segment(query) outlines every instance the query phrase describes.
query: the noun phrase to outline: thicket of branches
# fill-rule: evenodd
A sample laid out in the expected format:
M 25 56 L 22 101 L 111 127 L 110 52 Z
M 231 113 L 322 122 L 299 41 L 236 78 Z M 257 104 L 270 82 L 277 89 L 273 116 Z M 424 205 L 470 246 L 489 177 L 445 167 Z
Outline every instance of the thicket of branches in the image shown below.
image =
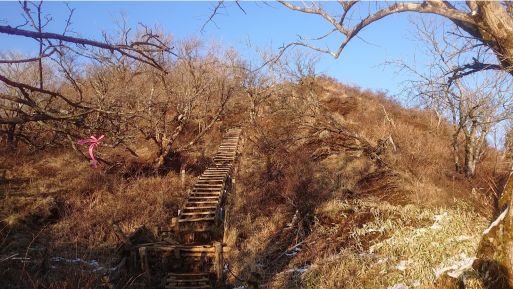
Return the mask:
M 206 133 L 223 114 L 228 101 L 231 97 L 240 92 L 245 80 L 244 66 L 236 52 L 213 45 L 208 46 L 196 39 L 176 41 L 162 31 L 142 25 L 134 32 L 123 22 L 115 35 L 104 34 L 101 40 L 84 39 L 72 36 L 70 25 L 74 10 L 70 9 L 63 33 L 46 32 L 45 28 L 53 19 L 44 13 L 43 3 L 21 2 L 20 7 L 26 22 L 18 26 L 0 26 L 0 32 L 17 37 L 28 37 L 34 40 L 40 51 L 34 56 L 11 53 L 0 56 L 0 130 L 3 143 L 12 149 L 19 148 L 40 149 L 50 146 L 69 145 L 73 146 L 77 139 L 93 134 L 106 134 L 106 146 L 124 148 L 137 157 L 135 145 L 138 141 L 146 139 L 155 146 L 157 154 L 152 163 L 154 168 L 159 171 L 169 170 L 173 162 L 180 159 L 180 154 L 189 149 Z M 100 158 L 104 163 L 110 160 Z

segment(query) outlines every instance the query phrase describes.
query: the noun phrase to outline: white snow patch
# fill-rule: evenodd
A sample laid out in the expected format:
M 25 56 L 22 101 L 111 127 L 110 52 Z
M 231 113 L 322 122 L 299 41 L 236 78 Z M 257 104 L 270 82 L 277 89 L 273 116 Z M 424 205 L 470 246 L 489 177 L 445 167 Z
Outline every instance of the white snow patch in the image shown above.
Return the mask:
M 310 266 L 308 265 L 304 265 L 304 266 L 297 268 L 289 269 L 286 271 L 284 272 L 294 273 L 298 273 L 302 274 L 310 269 Z
M 505 217 L 509 209 L 508 207 L 504 212 L 502 212 L 496 220 L 483 232 L 483 235 L 485 235 L 489 233 L 493 227 L 497 226 Z
M 443 212 L 443 213 L 436 215 L 433 216 L 433 220 L 436 222 L 440 222 L 446 218 L 448 217 L 448 212 Z
M 402 260 L 396 265 L 396 269 L 400 270 L 401 271 L 405 271 L 412 262 L 411 260 Z
M 475 238 L 470 237 L 472 236 L 465 235 L 462 235 L 458 236 L 447 239 L 446 243 L 457 242 L 471 241 Z
M 375 263 L 377 264 L 381 264 L 386 262 L 387 260 L 388 262 L 388 258 L 384 258 L 380 259 L 377 259 L 379 260 Z
M 425 228 L 418 228 L 413 231 L 414 235 L 413 237 L 416 237 L 422 235 L 427 232 L 427 229 Z
M 387 289 L 408 289 L 408 285 L 407 287 L 406 285 L 402 283 L 397 283 L 399 284 L 396 284 L 392 286 L 387 287 Z
M 302 250 L 301 249 L 299 246 L 296 246 L 291 249 L 291 250 L 284 254 L 289 257 L 293 257 Z
M 447 272 L 447 273 L 450 277 L 457 278 L 465 271 L 471 268 L 473 263 L 476 258 L 474 257 L 469 257 L 463 254 L 461 256 L 462 258 L 451 265 L 446 267 L 440 268 L 434 270 L 435 276 L 437 278 L 439 278 L 443 273 Z
M 431 227 L 429 227 L 433 230 L 438 230 L 442 228 L 441 224 L 444 220 L 448 218 L 448 214 L 447 212 L 443 212 L 443 213 L 436 215 L 433 216 L 433 220 L 435 221 Z
M 246 287 L 244 286 L 241 286 L 237 287 L 232 288 L 234 289 L 246 289 Z
M 107 271 L 111 271 L 115 269 L 113 268 L 105 268 L 100 265 L 97 260 L 84 260 L 80 258 L 70 259 L 65 258 L 61 257 L 52 257 L 49 261 L 56 262 L 62 262 L 74 264 L 81 264 L 86 265 L 92 268 L 92 272 Z
M 436 223 L 434 223 L 430 228 L 433 230 L 438 230 L 442 228 L 442 226 L 440 224 Z

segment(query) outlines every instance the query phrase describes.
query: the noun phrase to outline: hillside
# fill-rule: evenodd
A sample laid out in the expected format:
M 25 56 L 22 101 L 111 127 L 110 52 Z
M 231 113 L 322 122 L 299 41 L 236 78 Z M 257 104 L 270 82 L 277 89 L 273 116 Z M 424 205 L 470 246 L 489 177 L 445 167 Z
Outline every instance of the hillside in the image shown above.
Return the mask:
M 181 157 L 181 166 L 170 166 L 169 172 L 153 172 L 149 168 L 157 150 L 148 139 L 137 138 L 136 157 L 119 147 L 100 146 L 101 157 L 109 162 L 92 169 L 84 156 L 66 145 L 39 150 L 20 148 L 15 151 L 5 148 L 0 155 L 0 217 L 2 224 L 0 235 L 0 275 L 7 288 L 95 288 L 114 285 L 121 289 L 142 287 L 141 276 L 129 276 L 120 283 L 111 284 L 105 279 L 117 258 L 120 241 L 114 232 L 113 221 L 128 236 L 143 226 L 152 229 L 167 225 L 183 204 L 188 189 L 209 163 L 223 132 L 232 127 L 242 127 L 245 141 L 236 178 L 237 190 L 227 199 L 227 223 L 225 239 L 230 251 L 225 258 L 228 265 L 226 276 L 230 287 L 249 288 L 247 283 L 256 282 L 265 288 L 432 288 L 443 272 L 465 267 L 464 281 L 468 288 L 483 288 L 468 263 L 474 255 L 482 233 L 495 213 L 495 205 L 506 173 L 500 153 L 489 147 L 475 177 L 469 180 L 454 170 L 449 123 L 428 111 L 403 107 L 383 94 L 345 85 L 327 77 L 305 77 L 296 83 L 284 82 L 255 107 L 250 107 L 247 97 L 242 91 L 230 99 L 227 110 L 204 136 Z M 197 127 L 189 125 L 184 131 L 194 133 Z

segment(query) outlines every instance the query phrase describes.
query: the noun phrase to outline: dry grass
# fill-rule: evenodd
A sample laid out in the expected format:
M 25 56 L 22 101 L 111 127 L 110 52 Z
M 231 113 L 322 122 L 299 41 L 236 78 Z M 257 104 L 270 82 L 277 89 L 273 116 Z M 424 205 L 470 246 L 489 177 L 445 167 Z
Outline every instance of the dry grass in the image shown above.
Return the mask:
M 101 272 L 94 272 L 95 267 L 87 264 L 92 260 L 98 261 L 100 267 L 109 268 L 111 260 L 116 256 L 116 249 L 119 241 L 113 232 L 111 222 L 116 221 L 125 233 L 130 234 L 143 225 L 149 228 L 165 225 L 176 212 L 184 199 L 185 190 L 178 175 L 172 173 L 166 176 L 139 175 L 127 179 L 123 177 L 129 168 L 129 164 L 123 166 L 116 172 L 106 173 L 104 167 L 96 169 L 90 167 L 88 161 L 69 151 L 62 150 L 40 155 L 8 160 L 5 164 L 6 168 L 4 184 L 1 188 L 2 201 L 0 207 L 0 216 L 4 226 L 0 233 L 0 256 L 8 256 L 14 254 L 21 256 L 27 255 L 34 263 L 29 266 L 25 266 L 14 259 L 0 264 L 2 275 L 13 288 L 31 288 L 40 283 L 49 288 L 94 288 L 98 283 Z M 49 274 L 41 275 L 45 266 L 56 266 Z M 51 258 L 63 258 L 69 261 L 53 262 Z M 190 184 L 192 176 L 186 178 L 186 186 Z M 26 271 L 23 276 L 19 276 L 21 271 Z
M 308 269 L 302 274 L 295 273 L 295 283 L 298 288 L 390 288 L 398 284 L 403 284 L 409 288 L 429 288 L 435 280 L 437 270 L 450 266 L 462 259 L 474 256 L 482 232 L 486 226 L 487 220 L 465 207 L 451 209 L 441 208 L 426 210 L 413 205 L 397 206 L 373 200 L 357 201 L 356 202 L 330 201 L 321 206 L 317 212 L 320 217 L 327 217 L 332 221 L 342 218 L 350 218 L 345 211 L 352 210 L 354 215 L 360 212 L 371 212 L 373 217 L 363 224 L 355 224 L 349 234 L 358 244 L 350 247 L 343 245 L 335 254 L 318 254 L 316 258 L 307 262 L 299 253 L 297 257 Z M 317 223 L 312 234 L 321 235 L 325 239 L 335 238 L 340 229 L 334 224 Z M 474 273 L 470 270 L 463 275 L 467 284 L 478 284 Z M 274 288 L 283 288 L 276 279 Z M 381 234 L 382 238 L 376 238 L 376 233 Z M 320 244 L 308 244 L 314 247 Z M 292 274 L 284 269 L 285 274 Z M 296 268 L 302 264 L 295 263 Z
M 495 160 L 496 152 L 490 149 L 475 179 L 469 181 L 454 173 L 450 148 L 450 127 L 445 123 L 438 124 L 431 112 L 404 108 L 381 95 L 320 78 L 313 88 L 288 84 L 261 109 L 259 120 L 245 129 L 247 139 L 237 183 L 239 191 L 228 199 L 228 227 L 224 241 L 233 248 L 227 257 L 232 272 L 245 280 L 254 271 L 261 274 L 266 285 L 271 288 L 387 288 L 400 283 L 410 287 L 430 287 L 435 279 L 434 270 L 451 265 L 464 255 L 471 257 L 474 253 L 480 236 L 493 207 L 493 199 L 487 190 L 489 182 L 497 182 L 500 165 Z M 123 231 L 130 234 L 143 225 L 150 227 L 164 225 L 183 202 L 185 188 L 209 163 L 209 156 L 216 148 L 221 136 L 218 128 L 199 143 L 196 150 L 182 157 L 189 174 L 184 188 L 176 174 L 157 176 L 145 172 L 146 161 L 129 162 L 107 169 L 90 169 L 88 161 L 65 149 L 33 154 L 20 154 L 18 159 L 6 153 L 1 155 L 0 170 L 6 170 L 4 184 L 0 186 L 0 218 L 6 229 L 0 230 L 1 254 L 24 251 L 30 244 L 49 249 L 50 256 L 99 260 L 104 266 L 114 253 L 118 241 L 111 229 L 110 221 L 118 221 Z M 92 287 L 98 280 L 80 275 L 81 269 L 68 273 L 56 273 L 52 288 Z M 330 132 L 314 132 L 310 126 L 319 124 L 323 113 L 331 113 L 334 121 L 370 144 Z M 229 108 L 235 116 L 220 124 L 219 128 L 241 124 L 228 122 L 245 121 L 244 101 Z M 396 148 L 390 145 L 379 155 L 390 167 L 384 168 L 372 155 L 379 142 L 391 136 Z M 312 116 L 310 99 L 304 95 L 318 97 L 325 108 L 320 115 Z M 136 151 L 150 160 L 154 149 L 142 144 Z M 128 159 L 128 154 L 112 151 L 109 159 Z M 470 272 L 466 272 L 467 283 L 477 283 Z M 435 228 L 435 216 L 445 216 Z M 40 235 L 34 242 L 33 234 L 40 231 Z M 75 269 L 64 266 L 62 272 Z

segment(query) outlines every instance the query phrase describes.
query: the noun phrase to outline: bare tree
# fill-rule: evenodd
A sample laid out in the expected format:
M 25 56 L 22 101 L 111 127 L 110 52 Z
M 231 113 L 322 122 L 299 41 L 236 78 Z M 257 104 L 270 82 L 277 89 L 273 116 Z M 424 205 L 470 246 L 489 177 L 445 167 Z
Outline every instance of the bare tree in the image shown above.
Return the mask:
M 504 70 L 513 73 L 513 7 L 510 1 L 469 1 L 452 3 L 448 1 L 396 2 L 379 2 L 373 3 L 357 1 L 343 1 L 336 3 L 320 3 L 315 1 L 296 3 L 285 1 L 278 1 L 283 5 L 292 10 L 304 13 L 316 15 L 331 26 L 330 30 L 319 36 L 311 39 L 302 36 L 295 42 L 288 44 L 284 48 L 298 45 L 311 48 L 338 58 L 348 43 L 354 38 L 366 27 L 388 16 L 399 13 L 408 12 L 426 13 L 439 15 L 448 19 L 453 23 L 463 32 L 462 37 L 470 37 L 476 39 L 483 45 L 491 49 L 497 57 L 499 64 L 491 63 L 471 62 L 457 68 L 458 73 L 465 74 L 483 70 L 494 69 Z M 334 34 L 339 34 L 344 38 L 334 50 L 320 47 L 317 43 Z M 367 11 L 362 16 L 361 11 Z
M 24 22 L 19 25 L 0 25 L 0 33 L 18 37 L 32 38 L 37 44 L 39 53 L 35 56 L 3 55 L 0 60 L 0 96 L 3 113 L 0 114 L 0 130 L 7 133 L 12 145 L 14 136 L 27 141 L 27 134 L 22 134 L 19 128 L 29 124 L 33 126 L 44 125 L 51 131 L 70 135 L 70 130 L 65 128 L 71 124 L 81 125 L 85 117 L 92 114 L 105 115 L 117 113 L 99 105 L 84 93 L 84 84 L 81 69 L 92 61 L 102 62 L 106 59 L 122 59 L 150 67 L 164 73 L 163 56 L 171 54 L 171 48 L 168 41 L 147 27 L 141 25 L 138 35 L 131 37 L 128 26 L 123 28 L 116 42 L 109 35 L 103 35 L 103 40 L 94 40 L 71 36 L 71 20 L 74 9 L 70 9 L 61 33 L 46 32 L 45 28 L 53 20 L 51 16 L 44 14 L 42 2 L 33 3 L 24 1 L 19 3 Z M 21 78 L 19 73 L 25 74 Z
M 476 169 L 476 165 L 483 157 L 486 139 L 493 127 L 511 117 L 513 110 L 513 86 L 510 74 L 500 71 L 483 71 L 467 76 L 454 77 L 454 71 L 470 58 L 482 62 L 491 56 L 479 46 L 474 39 L 462 39 L 449 31 L 442 25 L 434 22 L 430 23 L 423 21 L 417 25 L 418 39 L 425 44 L 425 52 L 431 60 L 429 64 L 419 71 L 413 66 L 398 61 L 399 66 L 405 71 L 414 74 L 414 79 L 408 82 L 408 88 L 406 92 L 420 100 L 423 104 L 436 111 L 438 115 L 446 117 L 454 127 L 452 138 L 452 146 L 456 170 L 463 173 L 468 177 L 474 176 Z M 463 150 L 463 160 L 460 160 L 460 154 Z

